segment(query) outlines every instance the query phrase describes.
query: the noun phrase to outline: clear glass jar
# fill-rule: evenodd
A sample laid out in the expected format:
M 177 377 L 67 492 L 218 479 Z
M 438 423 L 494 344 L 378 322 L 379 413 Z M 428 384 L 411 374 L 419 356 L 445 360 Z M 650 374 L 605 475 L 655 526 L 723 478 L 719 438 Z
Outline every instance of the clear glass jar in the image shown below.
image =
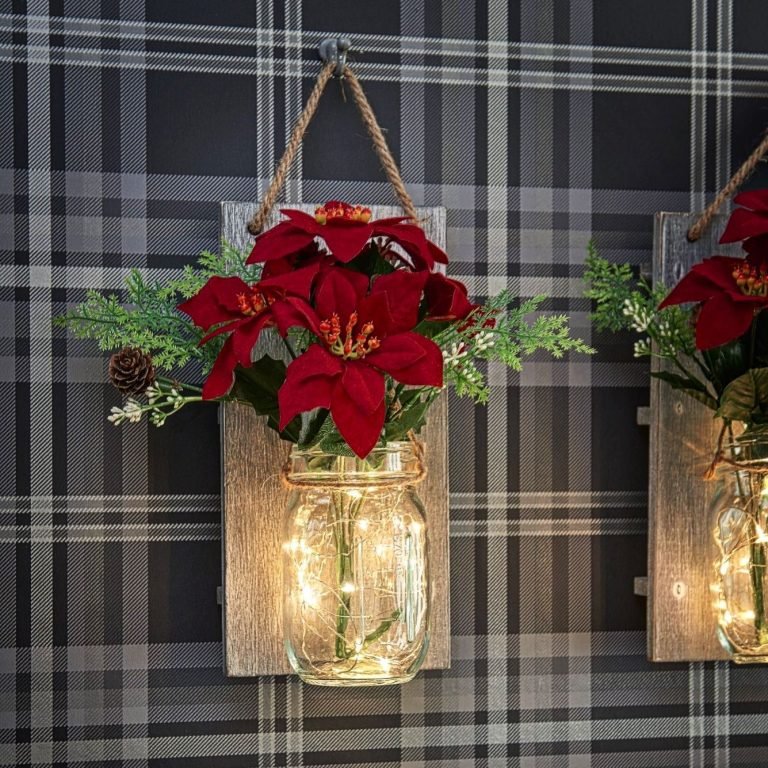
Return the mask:
M 305 682 L 328 686 L 395 685 L 413 679 L 427 652 L 429 637 L 430 580 L 427 556 L 427 531 L 424 508 L 415 488 L 423 475 L 422 463 L 412 444 L 403 442 L 376 449 L 364 460 L 293 449 L 288 480 L 291 490 L 287 506 L 284 547 L 284 627 L 286 648 L 291 665 Z
M 710 509 L 716 522 L 714 534 L 720 554 L 716 567 L 716 607 L 718 618 L 718 635 L 722 645 L 736 663 L 768 663 L 768 582 L 766 565 L 768 558 L 768 436 L 744 440 L 736 440 L 724 449 L 725 461 L 718 466 Z

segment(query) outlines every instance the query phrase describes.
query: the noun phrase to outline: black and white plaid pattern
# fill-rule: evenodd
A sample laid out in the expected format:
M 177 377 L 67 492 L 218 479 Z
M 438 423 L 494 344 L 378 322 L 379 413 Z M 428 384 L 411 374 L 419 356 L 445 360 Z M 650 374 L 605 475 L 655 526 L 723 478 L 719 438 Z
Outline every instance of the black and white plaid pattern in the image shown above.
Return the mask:
M 647 435 L 635 422 L 635 407 L 647 404 L 647 367 L 631 358 L 631 341 L 593 334 L 580 284 L 586 243 L 594 236 L 604 254 L 636 263 L 649 261 L 654 211 L 699 209 L 754 145 L 768 121 L 768 54 L 764 0 L 495 0 L 307 1 L 227 0 L 0 0 L 0 480 L 0 722 L 1 765 L 229 768 L 252 766 L 519 766 L 526 768 L 765 766 L 768 761 L 768 670 L 723 664 L 650 665 L 644 658 L 644 602 L 632 594 L 632 577 L 645 574 Z M 316 46 L 327 31 L 352 37 L 355 65 L 392 144 L 417 205 L 445 205 L 453 273 L 480 296 L 507 287 L 521 295 L 550 294 L 549 309 L 570 313 L 576 331 L 599 348 L 597 357 L 532 361 L 522 375 L 492 369 L 493 397 L 488 409 L 451 401 L 453 667 L 390 689 L 329 690 L 304 686 L 293 678 L 236 681 L 223 678 L 216 588 L 220 582 L 218 437 L 214 409 L 188 410 L 159 431 L 145 425 L 116 429 L 103 418 L 118 396 L 104 384 L 104 358 L 92 345 L 51 330 L 50 318 L 93 288 L 118 289 L 131 266 L 166 278 L 202 249 L 216 247 L 218 201 L 256 199 L 263 190 L 317 71 Z M 387 204 L 392 198 L 351 102 L 330 85 L 286 190 L 292 201 L 337 198 Z M 752 185 L 768 183 L 762 170 Z

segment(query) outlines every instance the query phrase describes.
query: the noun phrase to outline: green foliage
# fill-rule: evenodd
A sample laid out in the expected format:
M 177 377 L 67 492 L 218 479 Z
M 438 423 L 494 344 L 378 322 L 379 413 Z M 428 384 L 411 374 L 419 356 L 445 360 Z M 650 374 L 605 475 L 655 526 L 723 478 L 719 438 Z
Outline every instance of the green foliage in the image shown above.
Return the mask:
M 285 379 L 286 365 L 280 360 L 276 360 L 267 354 L 251 364 L 250 368 L 236 367 L 235 372 L 235 382 L 230 396 L 235 399 L 249 403 L 257 414 L 266 416 L 268 426 L 278 432 L 283 439 L 295 443 L 299 442 L 302 423 L 301 417 L 297 416 L 280 432 L 279 423 L 278 390 Z
M 725 388 L 721 396 L 717 415 L 727 421 L 740 421 L 750 426 L 768 423 L 768 368 L 755 368 L 730 382 Z
M 504 291 L 473 312 L 467 320 L 452 324 L 435 336 L 434 340 L 444 351 L 446 383 L 454 386 L 459 396 L 467 396 L 479 403 L 486 403 L 490 391 L 483 373 L 479 370 L 476 361 L 498 362 L 516 371 L 522 370 L 523 359 L 539 351 L 547 352 L 556 358 L 561 358 L 568 352 L 591 354 L 595 351 L 580 339 L 571 336 L 567 316 L 560 314 L 540 314 L 531 321 L 527 317 L 538 310 L 547 297 L 539 296 L 526 300 L 516 307 L 510 307 L 511 298 L 508 291 Z
M 584 277 L 587 287 L 584 295 L 594 301 L 594 309 L 591 317 L 598 330 L 618 331 L 629 330 L 643 334 L 647 337 L 635 345 L 635 357 L 655 355 L 670 359 L 683 355 L 693 355 L 695 351 L 694 326 L 690 309 L 673 306 L 660 310 L 659 305 L 667 295 L 667 288 L 662 285 L 652 288 L 645 279 L 635 279 L 630 264 L 614 264 L 599 256 L 594 243 L 589 242 Z M 651 345 L 651 341 L 655 342 L 655 350 Z
M 151 354 L 157 370 L 169 371 L 183 366 L 191 360 L 201 360 L 205 371 L 209 370 L 221 347 L 223 339 L 214 339 L 202 346 L 198 346 L 203 334 L 188 317 L 176 309 L 177 304 L 197 293 L 211 276 L 240 276 L 247 282 L 258 280 L 259 266 L 246 266 L 247 252 L 241 252 L 223 241 L 220 255 L 205 251 L 201 254 L 196 264 L 185 266 L 180 278 L 162 283 L 147 280 L 139 270 L 132 270 L 126 278 L 123 298 L 113 294 L 105 295 L 95 290 L 88 291 L 85 301 L 69 312 L 53 320 L 55 325 L 69 328 L 76 337 L 96 340 L 102 350 L 112 351 L 126 346 L 137 347 Z
M 624 311 L 625 303 L 634 293 L 634 276 L 630 265 L 611 263 L 598 255 L 594 241 L 590 241 L 587 247 L 588 253 L 585 263 L 584 278 L 588 286 L 585 296 L 595 302 L 595 308 L 591 317 L 596 328 L 601 331 L 606 330 L 616 332 L 628 328 L 628 319 Z

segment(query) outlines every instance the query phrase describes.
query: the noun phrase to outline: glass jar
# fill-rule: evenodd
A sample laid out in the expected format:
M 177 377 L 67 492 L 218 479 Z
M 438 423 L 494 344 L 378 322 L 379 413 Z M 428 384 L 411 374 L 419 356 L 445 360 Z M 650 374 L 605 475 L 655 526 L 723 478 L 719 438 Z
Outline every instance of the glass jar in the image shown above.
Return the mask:
M 284 625 L 286 649 L 292 667 L 306 683 L 331 686 L 392 685 L 413 679 L 428 649 L 430 581 L 427 557 L 427 533 L 424 507 L 415 489 L 423 474 L 423 464 L 412 443 L 400 442 L 373 451 L 365 460 L 294 449 L 287 478 L 291 491 L 287 505 L 284 548 Z
M 768 446 L 768 436 L 736 440 L 724 449 L 723 455 L 727 458 L 717 468 L 711 507 L 716 524 L 714 532 L 719 551 L 715 588 L 719 638 L 722 645 L 736 663 L 768 663 L 768 581 L 766 564 L 768 560 Z

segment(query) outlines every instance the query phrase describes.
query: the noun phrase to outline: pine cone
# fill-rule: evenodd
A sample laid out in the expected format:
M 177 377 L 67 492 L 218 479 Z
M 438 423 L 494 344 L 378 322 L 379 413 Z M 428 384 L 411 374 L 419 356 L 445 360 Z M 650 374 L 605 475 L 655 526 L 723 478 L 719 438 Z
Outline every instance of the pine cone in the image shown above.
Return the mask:
M 135 396 L 144 393 L 148 387 L 156 381 L 156 374 L 151 355 L 137 348 L 126 347 L 111 356 L 108 369 L 110 381 L 124 396 Z

